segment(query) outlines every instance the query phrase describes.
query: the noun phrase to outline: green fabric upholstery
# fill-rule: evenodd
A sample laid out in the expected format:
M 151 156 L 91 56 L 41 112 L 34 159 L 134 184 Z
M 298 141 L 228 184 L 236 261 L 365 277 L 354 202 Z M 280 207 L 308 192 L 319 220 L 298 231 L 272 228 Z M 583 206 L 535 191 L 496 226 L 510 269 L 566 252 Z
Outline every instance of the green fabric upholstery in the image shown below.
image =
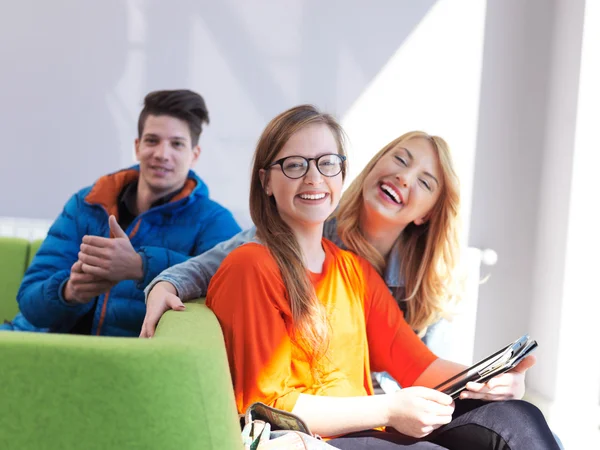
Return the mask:
M 202 304 L 189 304 L 184 312 L 168 312 L 160 322 L 154 339 L 117 338 L 6 332 L 0 332 L 0 353 L 3 359 L 0 374 L 2 420 L 0 424 L 0 445 L 22 450 L 47 448 L 66 449 L 238 449 L 242 447 L 231 382 L 221 330 L 213 313 Z
M 0 237 L 0 324 L 5 320 L 10 320 L 15 316 L 18 311 L 18 305 L 16 301 L 16 296 L 23 276 L 28 263 L 29 248 L 30 244 L 28 240 L 18 238 L 6 237 Z
M 43 241 L 42 239 L 38 239 L 31 242 L 30 243 L 28 255 L 28 266 L 30 265 L 33 259 L 40 247 Z
M 11 332 L 0 332 L 0 448 L 31 449 L 222 449 L 238 449 L 242 447 L 238 420 L 222 333 L 216 318 L 200 299 L 188 305 L 184 312 L 167 312 L 161 320 L 152 340 Z M 30 242 L 24 239 L 0 237 L 0 320 L 11 320 L 18 311 L 16 295 L 26 268 L 41 245 L 41 240 Z

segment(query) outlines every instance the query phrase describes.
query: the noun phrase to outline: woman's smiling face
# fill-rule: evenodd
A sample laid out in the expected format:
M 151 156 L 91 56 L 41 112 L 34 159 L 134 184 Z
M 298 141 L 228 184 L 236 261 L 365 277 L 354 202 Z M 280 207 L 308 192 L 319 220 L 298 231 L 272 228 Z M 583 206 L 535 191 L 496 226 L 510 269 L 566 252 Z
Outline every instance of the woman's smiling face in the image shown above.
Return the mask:
M 273 196 L 277 205 L 277 209 L 281 217 L 291 228 L 321 225 L 332 213 L 339 203 L 343 182 L 343 178 L 341 173 L 331 177 L 324 176 L 317 170 L 315 161 L 310 161 L 308 172 L 303 176 L 297 179 L 290 179 L 282 171 L 281 166 L 277 165 L 270 168 L 267 172 L 263 170 L 262 176 L 267 178 L 264 187 L 267 194 Z M 291 156 L 301 156 L 305 158 L 317 158 L 322 155 L 329 154 L 338 154 L 338 144 L 332 132 L 328 126 L 323 124 L 313 124 L 305 127 L 293 134 L 273 160 L 275 161 Z
M 383 220 L 389 223 L 403 228 L 413 222 L 418 226 L 427 221 L 430 212 L 436 203 L 442 191 L 443 186 L 442 173 L 438 156 L 431 142 L 425 138 L 417 137 L 400 143 L 382 156 L 365 179 L 363 187 L 363 195 L 366 220 L 372 219 Z

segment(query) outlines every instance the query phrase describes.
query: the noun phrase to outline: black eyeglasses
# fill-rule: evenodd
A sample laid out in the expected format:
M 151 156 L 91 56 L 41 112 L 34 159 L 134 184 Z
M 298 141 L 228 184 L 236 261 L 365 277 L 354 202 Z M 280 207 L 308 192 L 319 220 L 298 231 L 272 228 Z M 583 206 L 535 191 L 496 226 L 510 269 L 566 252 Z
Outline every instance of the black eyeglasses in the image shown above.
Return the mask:
M 333 177 L 342 172 L 344 162 L 347 157 L 337 154 L 325 154 L 315 158 L 307 158 L 300 156 L 290 156 L 277 160 L 264 169 L 268 169 L 279 164 L 284 175 L 291 179 L 297 179 L 303 177 L 308 173 L 310 161 L 315 161 L 316 169 L 324 176 L 329 177 Z

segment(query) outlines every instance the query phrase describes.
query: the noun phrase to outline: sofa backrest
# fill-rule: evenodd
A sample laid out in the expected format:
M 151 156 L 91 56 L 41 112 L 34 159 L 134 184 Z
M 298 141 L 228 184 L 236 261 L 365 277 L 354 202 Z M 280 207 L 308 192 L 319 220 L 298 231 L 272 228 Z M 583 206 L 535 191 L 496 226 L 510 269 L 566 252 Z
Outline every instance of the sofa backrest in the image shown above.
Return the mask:
M 33 259 L 37 253 L 43 241 L 43 239 L 39 239 L 30 242 L 29 250 L 28 255 L 28 262 L 27 267 L 30 265 Z
M 10 237 L 0 237 L 0 324 L 5 320 L 11 320 L 18 311 L 18 305 L 16 299 L 18 290 L 26 269 L 29 265 L 41 245 L 42 240 L 30 241 L 22 238 Z
M 23 276 L 28 263 L 30 241 L 19 238 L 0 237 L 0 324 L 5 320 L 11 320 L 18 311 L 18 306 L 16 300 L 16 295 Z

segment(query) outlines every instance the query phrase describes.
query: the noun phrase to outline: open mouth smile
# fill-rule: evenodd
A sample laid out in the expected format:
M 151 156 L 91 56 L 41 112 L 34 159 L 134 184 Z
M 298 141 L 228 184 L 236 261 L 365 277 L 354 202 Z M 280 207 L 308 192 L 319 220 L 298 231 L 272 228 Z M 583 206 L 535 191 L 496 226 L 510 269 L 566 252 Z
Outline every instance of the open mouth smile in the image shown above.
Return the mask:
M 385 195 L 386 198 L 390 200 L 399 205 L 404 205 L 403 199 L 401 195 L 397 190 L 397 189 L 389 184 L 384 182 L 385 183 L 381 183 L 379 187 L 381 192 Z

